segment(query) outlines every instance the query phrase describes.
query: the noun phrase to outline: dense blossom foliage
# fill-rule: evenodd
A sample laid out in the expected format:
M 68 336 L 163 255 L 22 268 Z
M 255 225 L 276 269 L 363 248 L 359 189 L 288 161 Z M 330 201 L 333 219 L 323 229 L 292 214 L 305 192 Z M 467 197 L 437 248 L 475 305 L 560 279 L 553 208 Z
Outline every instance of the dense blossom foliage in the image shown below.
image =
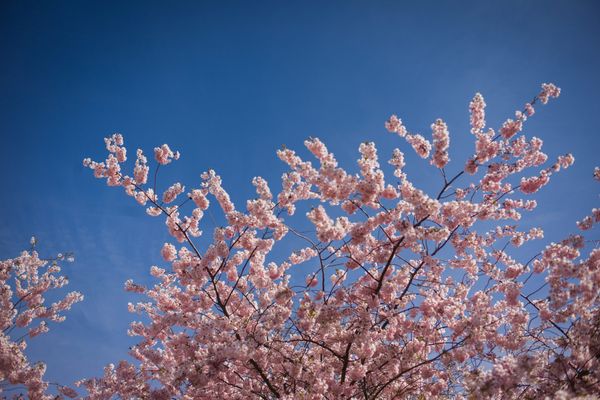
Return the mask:
M 559 96 L 561 90 L 552 84 L 544 84 L 540 93 L 497 130 L 486 128 L 484 96 L 476 94 L 470 106 L 474 153 L 455 176 L 446 175 L 450 139 L 447 124 L 439 118 L 432 125 L 432 142 L 408 130 L 397 116 L 391 116 L 384 127 L 407 141 L 414 151 L 442 172 L 443 183 L 434 195 L 417 188 L 404 171 L 404 153 L 397 147 L 390 154 L 396 182 L 387 184 L 374 143 L 360 144 L 359 175 L 344 170 L 320 140 L 311 138 L 304 143 L 318 162 L 316 166 L 285 147 L 276 154 L 290 169 L 282 176 L 282 190 L 274 195 L 264 178 L 254 178 L 257 197 L 246 202 L 245 210 L 236 207 L 213 170 L 201 174 L 202 181 L 176 206 L 175 201 L 186 193 L 182 183 L 174 183 L 160 195 L 156 187 L 147 187 L 149 169 L 144 154 L 138 149 L 133 178 L 120 172 L 125 152 L 122 135 L 116 134 L 106 140 L 109 155 L 105 162 L 83 161 L 110 185 L 122 187 L 153 216 L 164 216 L 169 232 L 177 243 L 165 243 L 161 251 L 168 268 L 152 267 L 151 273 L 159 282 L 151 288 L 128 281 L 125 289 L 147 295 L 150 301 L 129 305 L 131 312 L 147 314 L 148 322 L 133 322 L 129 333 L 142 339 L 130 352 L 139 362 L 138 366 L 124 361 L 107 367 L 103 378 L 82 381 L 92 400 L 112 397 L 165 399 L 256 398 L 307 399 L 476 398 L 528 398 L 590 396 L 598 391 L 600 375 L 600 249 L 585 250 L 586 242 L 580 234 L 571 235 L 521 262 L 512 252 L 528 241 L 544 238 L 541 228 L 518 229 L 522 214 L 536 209 L 536 200 L 526 198 L 547 184 L 552 175 L 574 163 L 572 154 L 561 155 L 549 166 L 539 138 L 523 135 L 524 122 L 534 114 L 534 105 Z M 196 245 L 212 196 L 226 219 L 226 225 L 214 229 L 210 245 Z M 294 215 L 304 201 L 312 207 L 306 213 L 313 235 L 288 224 L 281 215 Z M 277 261 L 276 243 L 290 236 L 296 240 L 295 251 Z M 154 151 L 159 167 L 180 157 L 165 144 Z M 599 209 L 577 223 L 583 231 L 600 221 Z M 292 285 L 293 277 L 308 272 L 301 285 Z M 189 199 L 193 205 L 188 213 L 183 210 Z
M 55 399 L 55 396 L 47 394 L 49 383 L 44 380 L 46 365 L 40 362 L 32 364 L 23 352 L 27 346 L 27 338 L 33 338 L 50 330 L 46 321 L 61 322 L 65 319 L 63 312 L 70 309 L 73 304 L 82 300 L 83 296 L 77 292 L 70 292 L 65 297 L 49 306 L 45 305 L 45 295 L 49 290 L 61 288 L 67 284 L 68 280 L 60 274 L 61 269 L 57 262 L 63 260 L 72 261 L 72 254 L 60 254 L 53 260 L 40 259 L 38 253 L 34 250 L 35 238 L 31 238 L 32 251 L 24 251 L 17 258 L 0 261 L 0 338 L 0 393 L 8 389 L 22 389 L 32 399 Z M 77 393 L 70 387 L 54 384 L 60 394 L 69 397 L 76 397 Z M 14 396 L 21 398 L 18 393 Z
M 120 186 L 152 216 L 163 218 L 174 240 L 160 249 L 167 267 L 152 266 L 151 271 L 157 282 L 152 288 L 128 280 L 125 289 L 146 296 L 147 301 L 129 305 L 130 312 L 144 314 L 144 322 L 133 322 L 128 333 L 141 339 L 130 351 L 137 363 L 123 361 L 105 368 L 104 376 L 78 381 L 89 399 L 266 399 L 525 398 L 594 398 L 600 383 L 600 249 L 581 235 L 600 221 L 600 210 L 595 209 L 576 224 L 581 230 L 520 261 L 524 243 L 544 238 L 541 228 L 519 226 L 522 215 L 536 209 L 536 200 L 527 197 L 547 185 L 552 175 L 574 163 L 572 154 L 561 155 L 549 164 L 540 139 L 523 134 L 525 121 L 534 114 L 534 106 L 559 96 L 561 90 L 552 84 L 544 84 L 540 93 L 497 130 L 486 127 L 484 97 L 477 93 L 469 105 L 471 130 L 475 143 L 473 155 L 460 163 L 456 175 L 448 175 L 449 127 L 440 118 L 431 125 L 432 141 L 409 131 L 395 114 L 384 125 L 408 143 L 409 149 L 441 171 L 441 186 L 432 194 L 418 188 L 406 174 L 404 152 L 396 147 L 389 155 L 394 177 L 387 181 L 374 143 L 360 144 L 357 174 L 344 170 L 322 141 L 311 138 L 304 143 L 318 165 L 285 148 L 276 154 L 289 167 L 276 194 L 261 176 L 252 180 L 257 196 L 237 208 L 214 170 L 203 172 L 199 186 L 188 190 L 178 181 L 159 191 L 156 181 L 158 169 L 180 157 L 166 144 L 153 150 L 157 166 L 152 180 L 147 157 L 138 149 L 132 176 L 123 172 L 127 152 L 120 133 L 106 139 L 107 159 L 101 163 L 86 159 L 83 163 L 111 186 Z M 209 225 L 203 217 L 211 211 L 224 217 L 224 226 L 215 227 L 210 238 L 200 238 Z M 295 243 L 291 254 L 283 254 L 276 244 L 283 241 Z M 307 219 L 299 228 L 296 213 L 305 213 Z M 593 176 L 600 181 L 598 168 Z

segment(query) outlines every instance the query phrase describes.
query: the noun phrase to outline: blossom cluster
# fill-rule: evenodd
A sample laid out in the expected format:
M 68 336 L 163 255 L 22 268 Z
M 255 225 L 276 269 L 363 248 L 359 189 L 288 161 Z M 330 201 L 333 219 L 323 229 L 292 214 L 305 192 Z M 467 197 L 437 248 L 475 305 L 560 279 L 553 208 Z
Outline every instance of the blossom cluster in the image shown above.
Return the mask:
M 14 388 L 22 388 L 30 399 L 48 400 L 66 397 L 73 398 L 78 395 L 72 388 L 54 383 L 59 394 L 55 396 L 48 393 L 49 383 L 43 379 L 47 367 L 43 362 L 31 363 L 25 353 L 27 340 L 49 331 L 49 321 L 58 323 L 65 320 L 64 312 L 70 309 L 72 305 L 83 300 L 83 296 L 78 292 L 70 292 L 61 299 L 49 305 L 45 305 L 45 296 L 48 291 L 64 287 L 69 282 L 62 274 L 57 261 L 64 260 L 70 261 L 73 256 L 60 254 L 53 261 L 41 259 L 33 248 L 36 243 L 35 238 L 31 239 L 32 250 L 22 252 L 18 257 L 0 261 L 0 395 L 7 386 Z M 118 145 L 107 140 L 107 147 Z M 123 149 L 121 154 L 126 154 Z M 15 393 L 15 397 L 21 396 Z

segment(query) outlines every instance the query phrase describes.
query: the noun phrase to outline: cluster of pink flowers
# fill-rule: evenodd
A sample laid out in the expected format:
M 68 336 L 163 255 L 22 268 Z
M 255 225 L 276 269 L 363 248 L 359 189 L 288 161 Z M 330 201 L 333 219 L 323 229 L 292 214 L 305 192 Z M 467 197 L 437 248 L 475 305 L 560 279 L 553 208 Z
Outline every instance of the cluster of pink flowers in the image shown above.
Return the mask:
M 469 105 L 470 115 L 471 132 L 474 134 L 480 133 L 485 127 L 486 122 L 485 119 L 485 110 L 486 104 L 483 97 L 480 93 L 476 93 Z
M 558 98 L 561 92 L 561 89 L 551 83 L 545 83 L 543 84 L 542 85 L 542 90 L 538 95 L 538 97 L 543 104 L 547 104 L 548 100 L 551 98 Z
M 534 115 L 535 114 L 535 110 L 532 104 L 530 103 L 526 103 L 525 106 L 525 114 L 529 117 Z
M 422 158 L 428 158 L 431 150 L 431 143 L 422 136 L 418 134 L 407 134 L 406 137 L 407 142 L 411 145 L 416 153 Z
M 176 247 L 169 243 L 165 243 L 162 248 L 161 253 L 165 261 L 170 261 L 168 262 L 174 261 L 177 257 L 177 252 Z
M 41 362 L 31 364 L 24 352 L 27 346 L 27 338 L 32 338 L 49 331 L 48 321 L 61 322 L 65 319 L 63 312 L 69 310 L 74 304 L 83 300 L 83 296 L 77 292 L 71 292 L 49 306 L 44 305 L 47 291 L 64 287 L 68 282 L 65 276 L 59 274 L 61 270 L 57 262 L 61 260 L 71 261 L 72 257 L 59 254 L 55 260 L 40 259 L 38 254 L 34 249 L 20 253 L 18 257 L 0 261 L 0 394 L 9 385 L 17 388 L 22 387 L 30 399 L 48 400 L 58 398 L 48 392 L 49 383 L 44 380 L 46 365 Z M 73 398 L 78 396 L 72 388 L 53 383 L 60 395 Z M 107 141 L 107 147 L 117 145 Z M 35 246 L 35 237 L 30 243 Z
M 147 183 L 149 168 L 147 165 L 147 159 L 144 155 L 141 149 L 138 149 L 136 155 L 137 153 L 137 158 L 135 163 L 134 174 L 134 178 L 135 182 L 139 185 L 143 185 Z
M 523 127 L 523 123 L 522 116 L 517 113 L 516 120 L 508 119 L 505 121 L 500 130 L 501 135 L 505 139 L 509 139 L 521 131 Z
M 346 236 L 350 227 L 352 226 L 346 217 L 341 217 L 336 220 L 335 223 L 329 218 L 324 208 L 320 205 L 307 213 L 308 219 L 315 225 L 317 238 L 322 242 L 327 242 L 341 239 Z
M 180 183 L 177 182 L 169 187 L 164 193 L 162 199 L 163 203 L 167 204 L 173 202 L 179 195 L 185 191 L 185 187 Z
M 600 222 L 600 209 L 596 208 L 595 207 L 592 211 L 591 215 L 586 216 L 582 220 L 577 222 L 577 226 L 582 230 L 587 230 L 591 229 L 593 225 L 599 222 Z
M 402 168 L 404 168 L 405 164 L 404 155 L 398 148 L 394 149 L 392 159 L 390 159 L 389 164 L 393 165 L 394 167 L 394 176 L 400 178 L 404 177 L 404 173 L 402 172 Z
M 522 178 L 520 184 L 520 188 L 523 193 L 529 194 L 537 192 L 540 188 L 548 183 L 550 178 L 548 173 L 542 171 L 539 176 L 536 176 L 528 178 Z
M 180 155 L 179 151 L 173 152 L 167 144 L 164 144 L 160 147 L 156 147 L 154 150 L 154 155 L 156 160 L 160 165 L 164 165 L 168 164 L 173 160 L 179 159 Z
M 407 132 L 406 128 L 402 125 L 402 120 L 397 117 L 396 115 L 392 115 L 385 124 L 385 128 L 391 133 L 396 133 L 401 137 L 405 137 L 407 133 Z
M 440 119 L 438 119 L 431 126 L 433 133 L 433 141 L 434 153 L 431 160 L 431 164 L 439 168 L 443 168 L 448 163 L 449 159 L 448 155 L 449 141 L 449 134 L 447 129 L 447 125 Z

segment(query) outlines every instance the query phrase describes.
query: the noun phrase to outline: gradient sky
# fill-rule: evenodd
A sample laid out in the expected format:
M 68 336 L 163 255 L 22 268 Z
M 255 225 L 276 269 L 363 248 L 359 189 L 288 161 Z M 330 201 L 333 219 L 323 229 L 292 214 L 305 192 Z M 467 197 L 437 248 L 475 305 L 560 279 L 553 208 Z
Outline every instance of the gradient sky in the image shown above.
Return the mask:
M 123 359 L 134 340 L 126 335 L 128 323 L 135 317 L 127 313 L 126 303 L 136 299 L 122 290 L 126 278 L 149 283 L 148 267 L 161 262 L 159 250 L 167 237 L 162 220 L 151 219 L 120 190 L 107 187 L 82 167 L 81 160 L 88 156 L 100 160 L 104 155 L 102 138 L 116 131 L 123 133 L 132 155 L 138 146 L 148 151 L 165 142 L 182 152 L 182 160 L 162 171 L 162 184 L 177 178 L 190 187 L 199 183 L 199 173 L 211 167 L 222 175 L 225 186 L 238 206 L 254 194 L 250 179 L 261 174 L 276 188 L 285 169 L 274 153 L 283 144 L 306 155 L 301 142 L 310 135 L 324 140 L 343 165 L 354 171 L 358 145 L 365 140 L 377 142 L 381 158 L 388 159 L 393 147 L 406 145 L 384 131 L 383 121 L 396 112 L 412 131 L 430 136 L 430 124 L 439 116 L 448 123 L 451 136 L 450 171 L 457 171 L 473 148 L 468 123 L 468 103 L 476 91 L 486 98 L 488 126 L 497 127 L 537 93 L 542 82 L 554 82 L 564 90 L 560 98 L 541 108 L 527 124 L 527 133 L 543 138 L 550 158 L 569 151 L 576 157 L 575 167 L 558 176 L 537 196 L 540 206 L 531 222 L 545 227 L 547 240 L 556 240 L 575 228 L 573 222 L 598 203 L 598 188 L 591 183 L 591 170 L 600 163 L 598 125 L 600 113 L 600 7 L 596 1 L 565 1 L 337 1 L 176 2 L 4 1 L 0 2 L 0 169 L 2 176 L 0 203 L 0 257 L 9 258 L 28 246 L 30 235 L 36 235 L 43 255 L 73 250 L 78 261 L 63 268 L 71 280 L 70 289 L 82 291 L 87 299 L 74 307 L 61 326 L 52 325 L 49 333 L 32 341 L 28 351 L 33 361 L 44 359 L 48 365 L 47 379 L 64 383 L 101 373 L 103 365 Z M 409 177 L 426 189 L 439 186 L 439 175 L 407 152 Z

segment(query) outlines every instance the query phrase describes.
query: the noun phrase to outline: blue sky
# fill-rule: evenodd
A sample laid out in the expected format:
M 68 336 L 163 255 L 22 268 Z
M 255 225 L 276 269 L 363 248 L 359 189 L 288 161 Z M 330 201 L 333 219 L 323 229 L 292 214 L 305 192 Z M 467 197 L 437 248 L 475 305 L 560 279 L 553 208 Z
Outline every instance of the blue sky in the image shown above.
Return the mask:
M 555 240 L 574 228 L 574 221 L 598 203 L 598 189 L 589 181 L 593 167 L 600 164 L 597 118 L 600 113 L 600 24 L 600 8 L 595 1 L 491 1 L 401 2 L 397 1 L 279 2 L 101 2 L 63 1 L 49 2 L 5 1 L 0 4 L 0 166 L 3 188 L 0 198 L 0 257 L 14 257 L 35 234 L 45 254 L 68 250 L 76 253 L 77 263 L 64 266 L 72 289 L 85 293 L 85 302 L 75 306 L 62 326 L 51 326 L 51 332 L 31 342 L 29 353 L 33 360 L 46 360 L 49 380 L 67 383 L 86 376 L 101 374 L 104 364 L 122 359 L 133 341 L 125 335 L 131 316 L 126 309 L 127 302 L 135 299 L 121 289 L 128 277 L 147 283 L 149 266 L 161 262 L 159 249 L 167 237 L 162 220 L 151 219 L 121 191 L 107 188 L 80 165 L 83 157 L 102 158 L 104 137 L 116 131 L 123 133 L 132 155 L 137 146 L 148 151 L 165 142 L 182 151 L 182 159 L 162 172 L 161 183 L 179 179 L 189 187 L 199 184 L 199 173 L 209 168 L 217 170 L 238 206 L 254 195 L 250 179 L 259 174 L 276 186 L 285 169 L 274 153 L 282 145 L 299 150 L 308 135 L 321 138 L 344 165 L 353 170 L 360 141 L 376 141 L 382 159 L 388 159 L 394 146 L 405 146 L 383 130 L 383 121 L 396 112 L 412 131 L 430 135 L 429 125 L 439 116 L 448 123 L 451 136 L 450 171 L 458 170 L 471 150 L 467 104 L 478 90 L 486 98 L 488 125 L 495 127 L 538 92 L 541 82 L 554 82 L 564 90 L 560 98 L 541 108 L 528 123 L 527 133 L 543 138 L 550 157 L 570 151 L 576 156 L 576 166 L 559 176 L 538 197 L 540 204 L 534 222 L 546 227 L 548 240 Z M 423 188 L 437 188 L 439 176 L 423 162 L 409 155 L 407 171 Z

